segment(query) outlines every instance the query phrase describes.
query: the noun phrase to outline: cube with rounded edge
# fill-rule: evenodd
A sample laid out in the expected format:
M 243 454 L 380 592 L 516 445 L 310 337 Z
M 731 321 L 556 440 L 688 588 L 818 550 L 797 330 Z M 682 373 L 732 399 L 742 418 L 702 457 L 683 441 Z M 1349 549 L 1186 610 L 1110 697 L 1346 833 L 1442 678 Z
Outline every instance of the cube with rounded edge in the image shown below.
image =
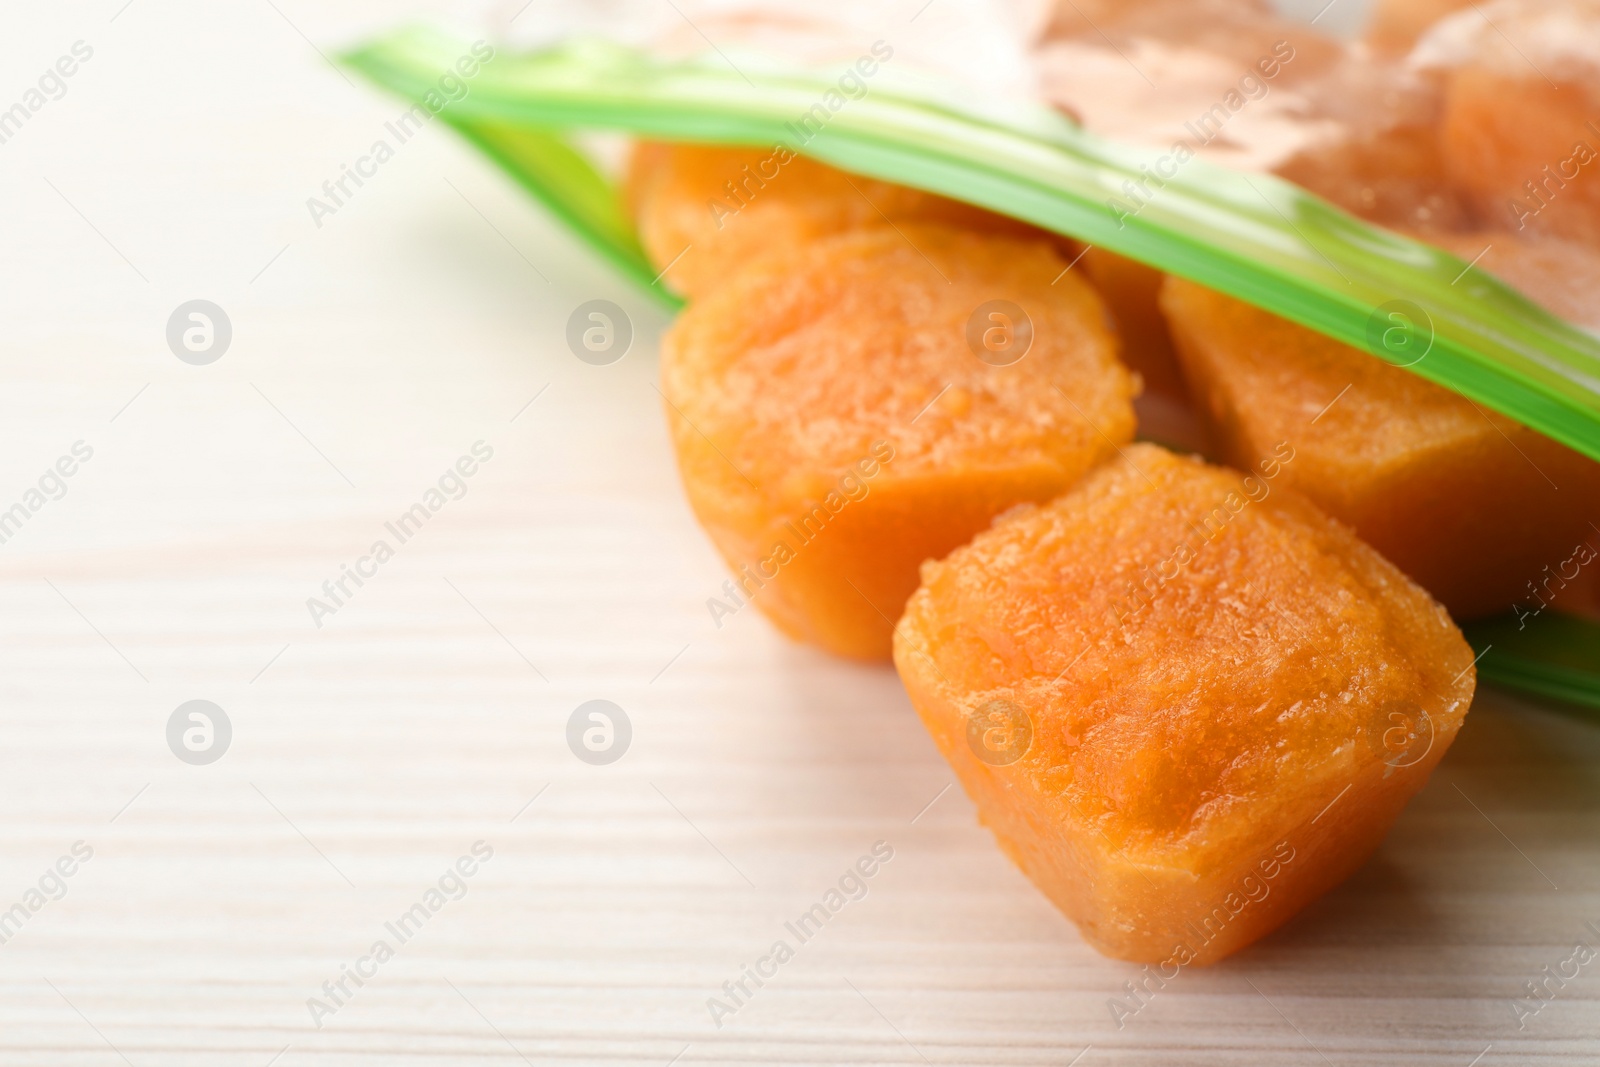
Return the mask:
M 717 621 L 751 600 L 790 635 L 853 658 L 887 659 L 891 632 L 924 560 L 946 554 L 1015 503 L 1053 498 L 1132 438 L 1134 381 L 1116 360 L 1116 341 L 1099 298 L 1046 244 L 911 224 L 863 230 L 803 245 L 689 306 L 663 343 L 662 386 L 684 483 L 694 511 L 737 576 L 707 607 Z
M 1227 462 L 1246 469 L 1280 442 L 1290 441 L 1298 456 L 1282 478 L 1357 533 L 1464 620 L 1494 614 L 1528 599 L 1546 567 L 1566 558 L 1600 511 L 1600 464 L 1403 368 L 1191 282 L 1169 277 L 1162 298 L 1187 378 Z
M 922 719 L 1006 852 L 1102 954 L 1161 965 L 1165 979 L 1185 965 L 1211 963 L 1258 939 L 1354 871 L 1369 855 L 1451 744 L 1476 684 L 1471 650 L 1442 608 L 1369 547 L 1282 484 L 1293 450 L 1272 454 L 1249 476 L 1140 444 L 1049 504 L 1012 513 L 941 562 L 929 563 L 896 633 L 895 663 Z
M 1440 143 L 1450 179 L 1471 195 L 1482 222 L 1491 227 L 1546 233 L 1600 245 L 1600 56 L 1594 45 L 1600 38 L 1600 0 L 1501 0 L 1480 10 L 1465 11 L 1439 26 L 1419 45 L 1415 58 L 1421 64 L 1443 68 L 1447 89 Z

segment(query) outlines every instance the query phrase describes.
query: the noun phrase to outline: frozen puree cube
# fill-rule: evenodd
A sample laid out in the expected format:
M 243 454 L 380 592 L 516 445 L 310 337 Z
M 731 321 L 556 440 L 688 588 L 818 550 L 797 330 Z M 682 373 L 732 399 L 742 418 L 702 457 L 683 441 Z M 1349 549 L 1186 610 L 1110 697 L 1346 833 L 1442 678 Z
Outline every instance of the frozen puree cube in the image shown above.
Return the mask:
M 1444 610 L 1388 562 L 1281 482 L 1290 461 L 1274 456 L 1248 476 L 1138 444 L 1050 504 L 1016 511 L 941 562 L 929 563 L 896 634 L 895 663 L 922 719 L 1005 851 L 1102 954 L 1174 968 L 1213 962 L 1265 935 L 1365 861 L 1452 743 L 1476 685 L 1472 653 Z
M 1191 282 L 1169 277 L 1162 301 L 1192 390 L 1227 461 L 1245 470 L 1283 441 L 1296 451 L 1281 477 L 1358 534 L 1446 605 L 1459 620 L 1495 614 L 1526 598 L 1546 567 L 1566 559 L 1600 508 L 1600 464 L 1405 369 Z
M 1425 37 L 1413 57 L 1418 66 L 1441 71 L 1446 85 L 1446 108 L 1439 141 L 1449 178 L 1468 193 L 1483 225 L 1543 232 L 1600 245 L 1600 0 L 1505 0 L 1476 6 L 1445 21 Z
M 1448 229 L 1464 221 L 1464 199 L 1447 183 L 1436 136 L 1443 105 L 1440 86 L 1386 54 L 1322 34 L 1318 28 L 1275 15 L 1272 4 L 1235 0 L 1114 0 L 1103 7 L 1062 3 L 1035 53 L 1043 94 L 1092 130 L 1129 145 L 1142 146 L 1154 178 L 1114 195 L 1119 220 L 1162 196 L 1160 178 L 1172 178 L 1192 155 L 1237 169 L 1275 172 L 1368 219 L 1413 228 Z
M 858 659 L 887 659 L 893 625 L 918 580 L 919 564 L 957 547 L 1015 503 L 1053 498 L 1132 438 L 1134 378 L 1117 362 L 1115 338 L 1097 294 L 1047 244 L 910 224 L 862 230 L 802 245 L 769 269 L 749 272 L 690 305 L 663 341 L 662 386 L 683 480 L 695 513 L 737 576 L 707 608 L 717 621 L 751 601 L 791 636 Z

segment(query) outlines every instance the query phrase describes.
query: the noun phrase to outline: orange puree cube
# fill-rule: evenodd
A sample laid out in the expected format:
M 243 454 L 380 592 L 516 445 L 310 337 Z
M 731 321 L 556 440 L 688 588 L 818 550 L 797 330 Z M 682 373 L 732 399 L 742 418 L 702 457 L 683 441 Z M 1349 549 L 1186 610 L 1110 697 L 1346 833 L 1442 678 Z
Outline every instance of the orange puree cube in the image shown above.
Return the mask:
M 1389 227 L 1443 233 L 1471 224 L 1469 199 L 1450 183 L 1438 136 L 1444 110 L 1444 92 L 1437 78 L 1423 75 L 1387 55 L 1356 47 L 1304 93 L 1319 104 L 1302 128 L 1306 138 L 1286 160 L 1274 166 L 1275 172 L 1361 217 Z
M 929 563 L 896 633 L 895 663 L 918 712 L 1004 850 L 1102 954 L 1155 964 L 1168 980 L 1184 965 L 1213 963 L 1265 935 L 1362 865 L 1450 745 L 1476 685 L 1472 653 L 1445 611 L 1378 554 L 1282 484 L 1293 453 L 1270 457 L 1247 476 L 1141 443 L 1047 505 L 1015 511 L 942 561 Z
M 1524 0 L 1493 5 L 1493 25 L 1471 11 L 1444 25 L 1417 49 L 1421 61 L 1447 67 L 1447 103 L 1439 140 L 1451 179 L 1470 194 L 1483 223 L 1496 228 L 1549 233 L 1600 245 L 1600 65 L 1593 46 L 1600 37 L 1600 4 L 1590 0 Z
M 1026 225 L 963 203 L 894 184 L 851 175 L 782 148 L 741 148 L 644 142 L 635 147 L 627 188 L 644 247 L 657 266 L 665 270 L 664 285 L 691 298 L 702 296 L 722 280 L 741 273 L 762 258 L 811 240 L 863 227 L 919 221 L 1021 235 L 1041 233 Z
M 925 559 L 945 555 L 1017 503 L 1046 500 L 1063 491 L 1132 438 L 1134 380 L 1117 362 L 1115 339 L 1097 294 L 1046 244 L 908 224 L 846 233 L 792 250 L 779 269 L 759 270 L 734 279 L 689 307 L 662 342 L 662 389 L 687 496 L 735 576 L 707 606 L 717 625 L 751 600 L 787 634 L 845 656 L 886 660 L 893 629 Z
M 1227 461 L 1245 469 L 1286 441 L 1296 455 L 1281 477 L 1354 531 L 1463 619 L 1502 612 L 1527 597 L 1546 566 L 1566 559 L 1600 507 L 1600 464 L 1438 385 L 1356 349 L 1190 282 L 1170 278 L 1162 297 L 1186 375 Z

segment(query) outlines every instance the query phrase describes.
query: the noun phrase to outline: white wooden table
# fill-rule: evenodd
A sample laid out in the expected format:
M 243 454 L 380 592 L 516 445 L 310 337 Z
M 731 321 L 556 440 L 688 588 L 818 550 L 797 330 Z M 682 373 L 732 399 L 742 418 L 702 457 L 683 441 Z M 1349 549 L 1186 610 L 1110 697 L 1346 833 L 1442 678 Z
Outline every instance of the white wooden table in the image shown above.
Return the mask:
M 1600 966 L 1590 965 L 1519 1031 L 1510 1000 L 1600 923 L 1600 726 L 1486 694 L 1436 777 L 1363 872 L 1265 942 L 1214 969 L 1185 973 L 1118 1030 L 1106 1003 L 1138 969 L 1100 958 L 998 853 L 917 722 L 891 670 L 850 666 L 788 643 L 748 611 L 716 630 L 704 606 L 725 575 L 682 501 L 652 380 L 662 314 L 595 264 L 444 130 L 426 130 L 318 229 L 303 202 L 368 146 L 397 105 L 340 80 L 303 39 L 342 41 L 401 17 L 387 6 L 101 0 L 11 8 L 0 44 L 3 108 L 81 38 L 94 55 L 0 150 L 6 233 L 0 280 L 0 509 L 10 508 L 78 440 L 94 453 L 0 548 L 0 913 L 21 902 L 0 952 L 0 1063 L 20 1065 L 607 1064 L 1526 1064 L 1600 1061 Z M 879 840 L 894 858 L 719 1029 L 706 1006 Z M 494 457 L 319 628 L 306 606 L 479 440 Z M 580 364 L 562 340 L 568 313 L 593 297 L 629 308 L 639 336 L 627 358 L 607 368 Z M 205 367 L 179 362 L 163 336 L 172 309 L 196 297 L 217 302 L 234 326 L 229 351 Z M 568 715 L 596 697 L 626 709 L 634 739 L 620 762 L 591 767 L 567 748 Z M 216 702 L 233 725 L 227 754 L 208 766 L 180 762 L 165 738 L 173 709 L 194 698 Z M 402 943 L 388 931 L 479 840 L 494 853 Z M 319 1022 L 307 1005 L 382 938 L 396 950 Z M 47 874 L 78 842 L 93 856 L 59 881 Z

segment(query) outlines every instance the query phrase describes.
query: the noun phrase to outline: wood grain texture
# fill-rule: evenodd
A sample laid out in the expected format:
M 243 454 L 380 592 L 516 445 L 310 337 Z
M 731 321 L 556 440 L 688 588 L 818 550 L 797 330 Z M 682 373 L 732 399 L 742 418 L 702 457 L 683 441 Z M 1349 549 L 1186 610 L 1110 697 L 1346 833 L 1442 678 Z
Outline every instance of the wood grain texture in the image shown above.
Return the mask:
M 18 13 L 0 48 L 8 70 L 41 70 L 81 37 L 97 54 L 0 154 L 9 230 L 1 268 L 0 509 L 80 439 L 95 456 L 0 549 L 0 910 L 19 900 L 77 840 L 94 854 L 0 949 L 0 1065 L 727 1064 L 1516 1065 L 1600 1060 L 1600 973 L 1589 967 L 1520 1030 L 1509 1001 L 1600 921 L 1600 732 L 1587 722 L 1490 694 L 1480 700 L 1443 768 L 1361 874 L 1263 943 L 1213 969 L 1183 973 L 1119 1029 L 1106 1004 L 1139 969 L 1100 958 L 1000 855 L 924 734 L 891 671 L 846 665 L 786 642 L 750 611 L 714 627 L 704 605 L 725 575 L 682 503 L 653 380 L 659 313 L 611 280 L 466 151 L 435 129 L 416 139 L 319 229 L 303 202 L 377 136 L 394 105 L 342 82 L 299 37 L 335 41 L 396 17 L 377 6 L 72 3 Z M 880 839 L 895 857 L 720 1030 L 705 1005 Z M 495 456 L 322 627 L 306 604 L 479 439 Z M 319 1029 L 306 1006 L 480 839 L 495 855 Z M 590 368 L 564 348 L 567 314 L 595 296 L 626 305 L 640 336 L 622 363 Z M 218 301 L 234 323 L 233 347 L 208 368 L 180 364 L 162 339 L 167 315 L 194 296 Z M 614 766 L 586 766 L 566 748 L 567 716 L 592 697 L 622 705 L 635 728 L 631 750 Z M 235 736 L 219 763 L 189 767 L 168 751 L 163 730 L 174 707 L 199 697 L 225 708 Z

